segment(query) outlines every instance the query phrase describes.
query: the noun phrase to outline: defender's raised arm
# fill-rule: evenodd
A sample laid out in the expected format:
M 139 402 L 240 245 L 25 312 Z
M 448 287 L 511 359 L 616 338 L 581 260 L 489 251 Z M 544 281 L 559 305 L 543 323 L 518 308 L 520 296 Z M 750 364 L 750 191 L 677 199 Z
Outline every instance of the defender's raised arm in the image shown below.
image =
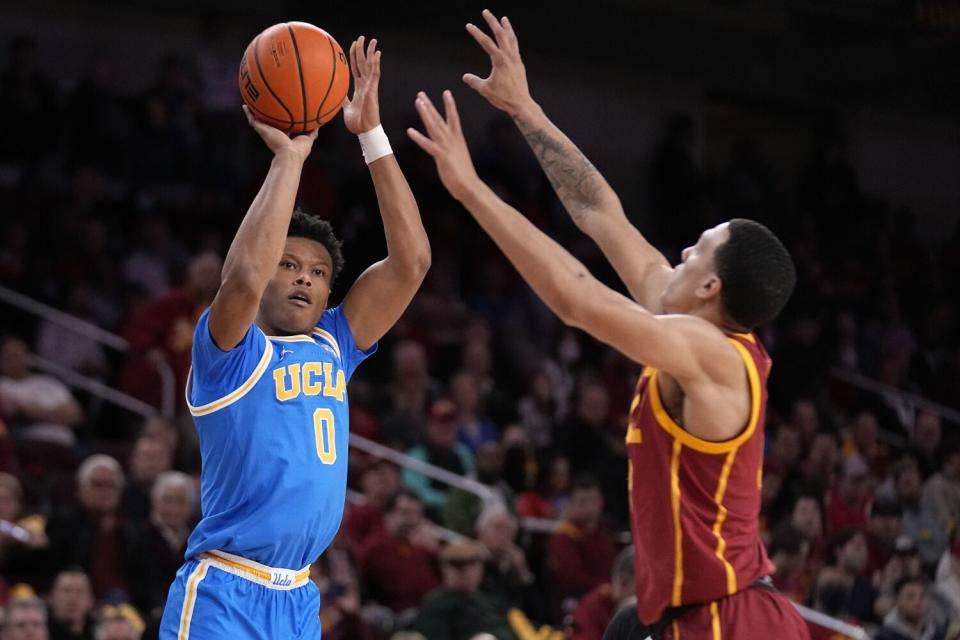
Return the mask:
M 579 229 L 594 240 L 614 267 L 635 300 L 654 313 L 660 312 L 659 297 L 669 277 L 670 265 L 661 253 L 650 244 L 626 217 L 619 198 L 601 174 L 569 138 L 552 123 L 530 93 L 516 35 L 508 17 L 498 19 L 486 9 L 483 16 L 491 31 L 493 38 L 473 24 L 467 24 L 467 30 L 491 58 L 491 71 L 487 78 L 482 78 L 470 73 L 463 75 L 464 82 L 483 96 L 494 106 L 510 115 L 526 139 L 564 206 Z

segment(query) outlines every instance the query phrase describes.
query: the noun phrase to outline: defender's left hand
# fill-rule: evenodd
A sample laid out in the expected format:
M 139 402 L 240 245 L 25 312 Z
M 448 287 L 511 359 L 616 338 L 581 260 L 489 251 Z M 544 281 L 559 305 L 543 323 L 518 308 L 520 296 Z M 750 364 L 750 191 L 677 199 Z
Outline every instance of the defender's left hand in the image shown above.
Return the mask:
M 345 125 L 350 132 L 356 135 L 366 132 L 380 125 L 378 86 L 379 87 L 381 51 L 376 50 L 377 40 L 372 38 L 364 48 L 365 36 L 361 35 L 358 39 L 351 43 L 349 53 L 354 84 L 353 98 L 345 98 L 343 112 Z

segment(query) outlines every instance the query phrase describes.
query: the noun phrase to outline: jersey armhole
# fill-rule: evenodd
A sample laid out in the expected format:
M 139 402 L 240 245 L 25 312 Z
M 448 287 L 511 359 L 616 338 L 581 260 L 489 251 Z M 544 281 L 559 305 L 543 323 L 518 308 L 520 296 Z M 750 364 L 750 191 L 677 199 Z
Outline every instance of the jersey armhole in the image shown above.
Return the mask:
M 654 416 L 659 426 L 684 445 L 697 451 L 709 454 L 725 454 L 740 446 L 753 435 L 759 422 L 762 392 L 759 374 L 756 363 L 745 346 L 735 339 L 728 339 L 741 357 L 746 369 L 751 400 L 748 422 L 743 431 L 731 439 L 723 441 L 708 441 L 694 435 L 679 425 L 669 414 L 663 405 L 658 382 L 659 372 L 653 368 L 649 382 L 649 395 Z
M 192 383 L 192 366 L 188 372 L 185 393 L 187 407 L 193 416 L 201 416 L 209 414 L 232 404 L 248 393 L 260 379 L 266 370 L 273 356 L 273 347 L 271 342 L 262 331 L 255 327 L 263 338 L 265 343 L 264 352 L 251 375 L 234 391 L 211 402 L 197 406 L 193 405 L 190 400 Z

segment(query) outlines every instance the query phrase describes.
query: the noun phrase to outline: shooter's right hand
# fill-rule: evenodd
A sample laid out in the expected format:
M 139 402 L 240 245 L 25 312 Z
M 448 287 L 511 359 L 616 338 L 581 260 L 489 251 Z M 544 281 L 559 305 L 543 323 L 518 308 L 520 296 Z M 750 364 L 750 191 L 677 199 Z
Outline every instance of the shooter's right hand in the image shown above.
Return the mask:
M 286 133 L 255 118 L 247 105 L 242 106 L 248 122 L 264 141 L 275 156 L 288 155 L 293 157 L 302 163 L 307 158 L 317 137 L 319 128 L 308 134 L 296 136 L 292 138 Z

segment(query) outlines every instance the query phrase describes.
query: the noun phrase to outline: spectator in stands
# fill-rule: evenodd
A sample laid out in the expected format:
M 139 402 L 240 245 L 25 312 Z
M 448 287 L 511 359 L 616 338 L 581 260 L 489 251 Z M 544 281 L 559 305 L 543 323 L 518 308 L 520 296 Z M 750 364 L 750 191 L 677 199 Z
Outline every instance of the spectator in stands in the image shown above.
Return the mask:
M 12 598 L 6 605 L 0 617 L 0 623 L 2 630 L 1 640 L 48 640 L 47 611 L 42 601 L 36 597 Z
M 623 444 L 625 432 L 620 431 L 610 423 L 609 393 L 604 385 L 595 380 L 587 379 L 580 383 L 574 413 L 558 426 L 555 442 L 567 457 L 574 475 L 588 473 L 596 477 L 607 500 L 607 509 L 618 522 L 626 522 L 628 516 L 627 509 L 628 500 L 624 479 L 627 474 L 626 450 Z M 604 579 L 609 571 L 604 571 Z
M 185 396 L 178 391 L 184 389 L 189 368 L 194 327 L 202 311 L 210 305 L 220 285 L 221 259 L 213 252 L 203 252 L 193 258 L 188 267 L 186 283 L 181 287 L 168 291 L 163 291 L 133 310 L 126 321 L 124 331 L 132 352 L 121 377 L 123 391 L 161 409 L 163 381 L 157 367 L 169 366 L 174 375 L 175 403 L 181 407 Z
M 76 473 L 78 503 L 51 518 L 46 530 L 50 541 L 50 566 L 55 571 L 74 564 L 81 567 L 91 579 L 95 596 L 101 598 L 114 594 L 126 594 L 127 585 L 123 573 L 122 559 L 130 542 L 118 511 L 124 478 L 120 465 L 114 458 L 101 454 L 95 454 L 86 459 Z
M 18 437 L 57 444 L 66 447 L 72 447 L 76 440 L 73 431 L 84 419 L 83 411 L 69 390 L 62 382 L 48 375 L 30 373 L 29 350 L 24 340 L 9 336 L 0 340 L 0 406 L 6 414 L 2 417 L 16 430 Z
M 874 606 L 877 617 L 883 619 L 896 605 L 896 587 L 905 578 L 926 578 L 926 574 L 916 541 L 907 535 L 900 535 L 896 541 L 893 555 L 876 580 L 879 595 Z M 930 607 L 930 619 L 939 624 L 948 622 L 952 614 L 952 606 L 947 596 L 936 589 L 931 589 L 929 593 Z
M 571 485 L 571 476 L 570 463 L 564 455 L 554 454 L 538 465 L 538 471 L 535 491 L 526 492 L 520 496 L 517 502 L 517 514 L 523 517 L 557 519 L 564 513 L 570 501 Z
M 495 424 L 498 420 L 509 419 L 513 415 L 503 415 L 507 413 L 512 413 L 511 407 L 504 406 L 505 402 L 504 395 L 498 387 L 493 375 L 494 359 L 490 344 L 490 328 L 484 322 L 477 322 L 472 336 L 469 329 L 461 351 L 460 366 L 460 373 L 467 373 L 472 376 L 475 382 L 479 397 L 479 404 Z
M 359 554 L 359 562 L 371 598 L 398 613 L 417 606 L 423 597 L 438 585 L 439 579 L 436 567 L 436 554 L 439 548 L 439 542 L 431 524 L 424 517 L 424 504 L 418 493 L 402 488 L 387 502 L 384 518 L 384 526 L 377 534 L 371 535 Z
M 93 640 L 141 640 L 141 634 L 136 628 L 133 622 L 123 617 L 111 617 L 103 620 L 97 624 Z
M 609 583 L 605 583 L 596 587 L 579 602 L 573 613 L 571 627 L 567 632 L 571 640 L 601 640 L 610 621 L 620 609 L 634 603 L 636 599 L 634 561 L 633 547 L 627 547 L 617 556 Z
M 813 495 L 800 495 L 794 503 L 790 518 L 790 524 L 800 531 L 809 546 L 808 562 L 812 563 L 818 570 L 825 560 L 827 551 L 826 546 L 826 539 L 823 529 L 822 507 L 818 498 Z
M 482 411 L 479 383 L 473 375 L 465 371 L 459 371 L 450 380 L 450 389 L 451 397 L 457 409 L 456 423 L 458 432 L 457 437 L 458 441 L 475 453 L 482 444 L 498 441 L 499 435 L 497 427 Z
M 524 550 L 517 545 L 515 541 L 518 529 L 517 519 L 503 506 L 494 506 L 485 509 L 476 522 L 477 541 L 486 549 L 487 554 L 481 591 L 503 598 L 512 606 L 522 609 L 529 615 L 536 617 L 543 607 L 535 582 L 535 577 L 529 568 Z
M 458 475 L 471 475 L 473 471 L 473 456 L 468 447 L 457 441 L 456 406 L 451 400 L 445 398 L 434 401 L 431 406 L 423 444 L 415 446 L 407 452 L 411 457 L 431 464 Z M 413 489 L 419 494 L 431 515 L 440 515 L 447 501 L 448 485 L 406 468 L 402 475 L 404 484 Z
M 618 552 L 617 545 L 612 535 L 602 522 L 604 497 L 596 480 L 588 476 L 580 476 L 574 481 L 570 501 L 563 519 L 548 541 L 547 556 L 548 567 L 558 593 L 562 597 L 570 596 L 579 597 L 585 594 L 591 589 L 607 580 Z
M 29 537 L 25 539 L 10 537 L 0 537 L 0 563 L 2 563 L 6 552 L 15 553 L 16 546 L 21 545 L 34 549 L 46 546 L 47 539 L 43 531 L 44 522 L 41 516 L 25 516 L 23 512 L 23 493 L 20 481 L 11 474 L 0 472 L 0 519 L 17 525 L 25 530 Z M 10 575 L 3 570 L 0 574 Z
M 778 590 L 795 602 L 803 603 L 807 601 L 811 588 L 811 572 L 806 570 L 806 565 L 809 554 L 810 545 L 802 532 L 792 525 L 785 523 L 779 526 L 774 530 L 769 550 L 769 556 L 775 567 L 773 581 Z
M 179 471 L 167 471 L 159 475 L 151 488 L 151 505 L 149 518 L 132 526 L 124 566 L 132 601 L 147 618 L 159 620 L 165 603 L 168 589 L 183 561 L 187 540 L 191 531 L 191 520 L 196 510 L 197 502 L 196 488 L 192 479 Z
M 92 612 L 94 605 L 93 593 L 89 578 L 83 570 L 76 567 L 62 570 L 55 578 L 49 595 L 50 617 L 48 622 L 50 640 L 94 640 Z
M 419 608 L 412 628 L 431 640 L 454 640 L 469 639 L 481 633 L 489 633 L 499 640 L 516 640 L 507 618 L 507 605 L 498 598 L 480 591 L 487 554 L 483 546 L 471 540 L 462 539 L 449 543 L 441 553 L 443 585 L 428 595 Z
M 129 478 L 125 485 L 121 500 L 121 513 L 127 520 L 134 521 L 144 520 L 151 514 L 151 493 L 154 483 L 161 474 L 170 470 L 173 465 L 173 453 L 164 440 L 143 434 L 135 442 L 129 458 Z
M 946 626 L 930 619 L 929 610 L 930 604 L 927 584 L 922 577 L 902 579 L 896 588 L 896 607 L 883 619 L 883 626 L 876 636 L 876 640 L 944 640 L 946 636 Z
M 863 573 L 864 577 L 871 578 L 886 565 L 893 553 L 895 543 L 898 537 L 903 531 L 903 510 L 899 503 L 892 499 L 884 497 L 877 497 L 870 506 L 870 513 L 866 528 L 866 536 L 868 547 L 868 560 Z
M 866 538 L 862 532 L 854 529 L 844 529 L 831 536 L 829 547 L 830 564 L 822 570 L 818 576 L 814 602 L 817 608 L 831 615 L 845 619 L 849 617 L 862 622 L 867 622 L 875 619 L 874 606 L 878 594 L 871 581 L 863 575 L 868 557 Z
M 500 497 L 504 504 L 512 505 L 514 501 L 513 491 L 502 478 L 503 462 L 503 449 L 498 442 L 488 442 L 481 445 L 476 452 L 476 480 L 484 485 Z M 465 536 L 474 537 L 474 526 L 483 509 L 483 500 L 472 492 L 458 488 L 450 491 L 443 513 L 444 524 L 449 528 Z
M 359 587 L 354 579 L 336 579 L 326 567 L 328 558 L 326 554 L 310 566 L 310 578 L 318 588 L 322 604 L 320 614 L 323 637 L 327 640 L 371 640 L 376 636 L 360 617 L 361 598 Z
M 841 574 L 835 569 L 831 567 L 826 567 L 817 575 L 817 583 L 812 604 L 813 608 L 832 617 L 851 624 L 860 625 L 860 621 L 845 609 L 848 598 L 848 590 L 843 581 Z M 807 624 L 812 640 L 855 640 L 849 636 L 836 634 L 833 630 L 807 620 Z
M 40 322 L 35 343 L 38 355 L 62 366 L 95 377 L 103 377 L 107 370 L 107 362 L 102 343 L 94 339 L 66 328 L 62 324 L 46 317 Z M 86 284 L 78 284 L 68 290 L 63 311 L 87 322 L 97 322 L 89 309 L 94 293 Z
M 789 423 L 784 423 L 777 428 L 770 450 L 764 461 L 764 471 L 778 475 L 781 482 L 780 489 L 770 503 L 766 506 L 765 511 L 771 520 L 777 521 L 786 514 L 794 503 L 797 494 L 800 488 L 802 474 L 800 469 L 801 457 L 803 453 L 801 437 L 799 430 Z
M 924 506 L 934 512 L 941 521 L 956 523 L 960 522 L 960 446 L 954 445 L 946 451 L 940 471 L 929 478 L 924 485 L 922 498 Z
M 885 451 L 879 440 L 879 423 L 875 413 L 866 409 L 861 409 L 854 417 L 849 432 L 847 441 L 844 446 L 844 451 L 847 456 L 858 453 L 867 464 L 869 471 L 876 477 L 883 477 L 885 464 Z
M 920 469 L 915 459 L 911 457 L 904 457 L 895 465 L 892 473 L 897 500 L 902 510 L 902 532 L 917 543 L 921 560 L 926 567 L 934 568 L 948 545 L 948 521 L 941 521 L 936 512 L 921 503 L 922 483 Z
M 940 468 L 939 451 L 942 435 L 942 423 L 939 415 L 922 410 L 918 410 L 911 430 L 909 452 L 917 461 L 924 480 L 932 476 Z
M 958 531 L 955 530 L 951 547 L 943 555 L 938 564 L 935 574 L 935 590 L 948 604 L 954 620 L 960 620 L 960 541 L 958 541 Z
M 391 377 L 385 396 L 381 413 L 384 417 L 383 430 L 387 441 L 392 444 L 409 445 L 420 442 L 424 434 L 428 411 L 440 394 L 439 384 L 429 376 L 426 352 L 420 343 L 410 340 L 403 340 L 394 347 Z
M 816 487 L 816 492 L 820 495 L 825 495 L 835 482 L 840 461 L 840 453 L 837 439 L 834 433 L 816 433 L 810 442 L 806 457 L 801 466 L 805 484 L 811 487 Z
M 43 581 L 43 550 L 49 543 L 44 531 L 45 521 L 43 517 L 38 515 L 23 516 L 23 494 L 20 482 L 15 476 L 5 473 L 0 473 L 0 519 L 16 525 L 20 529 L 7 535 L 0 534 L 0 589 L 5 579 L 9 586 L 19 582 L 36 583 Z M 0 591 L 0 603 L 4 595 Z
M 555 426 L 559 416 L 558 404 L 548 368 L 544 365 L 535 373 L 530 382 L 526 395 L 521 398 L 516 407 L 520 422 L 527 433 L 534 446 L 539 449 L 543 449 L 549 446 L 553 440 Z
M 363 468 L 360 484 L 364 500 L 363 504 L 351 504 L 347 506 L 343 522 L 343 531 L 356 550 L 362 548 L 371 534 L 376 533 L 383 525 L 383 511 L 388 501 L 399 488 L 399 473 L 395 465 L 384 459 L 373 459 Z
M 860 454 L 852 454 L 844 460 L 840 477 L 835 483 L 828 499 L 827 510 L 828 531 L 835 532 L 845 528 L 854 528 L 863 527 L 867 520 L 867 508 L 870 498 L 869 469 Z

